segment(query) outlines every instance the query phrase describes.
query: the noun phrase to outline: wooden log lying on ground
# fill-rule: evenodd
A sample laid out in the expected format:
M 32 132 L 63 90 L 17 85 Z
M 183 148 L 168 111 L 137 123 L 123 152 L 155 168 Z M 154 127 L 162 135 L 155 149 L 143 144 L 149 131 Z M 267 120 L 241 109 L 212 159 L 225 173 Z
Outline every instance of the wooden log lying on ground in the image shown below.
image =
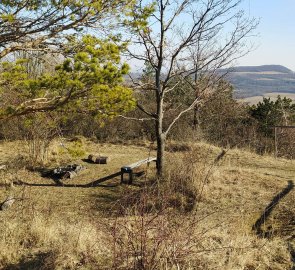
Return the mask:
M 62 169 L 64 169 L 64 173 L 61 178 L 62 179 L 72 179 L 78 175 L 83 169 L 85 169 L 84 167 L 80 165 L 75 164 L 73 165 L 69 165 L 66 167 Z
M 94 163 L 99 164 L 107 164 L 107 161 L 108 157 L 96 155 L 89 155 L 88 158 L 88 160 Z
M 68 165 L 64 167 L 58 167 L 54 169 L 48 171 L 42 174 L 43 177 L 50 177 L 59 181 L 59 180 L 72 179 L 78 175 L 81 171 L 85 169 L 85 167 L 81 165 L 75 164 L 71 164 L 73 165 Z
M 11 207 L 11 206 L 15 201 L 15 200 L 12 196 L 8 196 L 6 200 L 5 201 L 1 203 L 1 207 L 0 208 L 2 211 L 6 210 Z

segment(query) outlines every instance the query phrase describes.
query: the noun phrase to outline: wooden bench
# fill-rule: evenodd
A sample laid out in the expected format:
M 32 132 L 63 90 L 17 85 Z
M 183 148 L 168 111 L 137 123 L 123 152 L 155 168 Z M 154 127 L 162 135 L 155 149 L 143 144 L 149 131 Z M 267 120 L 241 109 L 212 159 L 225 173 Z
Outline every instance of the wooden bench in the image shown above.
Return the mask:
M 124 174 L 127 173 L 128 173 L 129 177 L 128 182 L 128 184 L 131 184 L 133 180 L 133 169 L 145 164 L 147 164 L 153 161 L 155 161 L 158 159 L 154 157 L 149 157 L 149 158 L 142 160 L 139 161 L 131 164 L 130 165 L 126 165 L 121 168 L 121 183 L 124 183 Z

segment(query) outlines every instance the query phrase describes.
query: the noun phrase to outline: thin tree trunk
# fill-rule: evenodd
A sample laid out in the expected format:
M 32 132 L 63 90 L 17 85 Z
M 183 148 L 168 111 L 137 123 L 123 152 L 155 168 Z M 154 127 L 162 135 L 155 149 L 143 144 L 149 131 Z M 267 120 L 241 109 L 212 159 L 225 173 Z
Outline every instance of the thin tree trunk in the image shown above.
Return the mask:
M 196 131 L 199 125 L 199 107 L 197 103 L 194 108 L 193 126 L 193 130 L 195 130 Z M 196 99 L 199 97 L 198 78 L 198 74 L 197 69 L 198 71 L 198 67 L 197 63 L 195 63 L 195 67 L 196 73 L 195 71 L 194 81 L 196 88 L 196 93 L 195 91 Z
M 158 177 L 162 177 L 163 175 L 164 165 L 165 155 L 164 150 L 165 152 L 165 147 L 166 135 L 163 130 L 163 119 L 164 115 L 163 110 L 163 98 L 161 94 L 161 87 L 159 82 L 157 85 L 158 89 L 157 96 L 157 113 L 156 128 L 157 148 L 157 173 Z
M 163 176 L 163 172 L 165 160 L 165 147 L 166 137 L 161 131 L 161 130 L 158 120 L 156 124 L 157 132 L 156 134 L 157 138 L 157 173 L 158 177 L 162 177 Z
M 193 130 L 195 130 L 195 132 L 198 128 L 200 123 L 199 116 L 199 107 L 197 104 L 194 108 L 193 123 Z

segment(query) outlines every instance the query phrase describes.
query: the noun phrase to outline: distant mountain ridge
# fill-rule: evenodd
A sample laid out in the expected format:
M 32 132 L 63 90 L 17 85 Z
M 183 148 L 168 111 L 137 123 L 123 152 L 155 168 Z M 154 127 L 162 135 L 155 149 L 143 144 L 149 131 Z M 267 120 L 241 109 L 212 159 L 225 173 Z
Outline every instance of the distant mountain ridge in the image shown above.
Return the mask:
M 240 66 L 225 70 L 224 68 L 221 72 L 229 72 L 227 79 L 232 83 L 235 88 L 234 94 L 236 98 L 243 98 L 255 96 L 260 96 L 266 93 L 278 92 L 279 93 L 295 93 L 295 73 L 291 70 L 281 65 L 264 65 L 260 66 Z
M 234 67 L 232 70 L 232 72 L 275 72 L 291 74 L 293 73 L 293 71 L 281 65 L 263 65 L 259 66 L 242 66 Z
M 226 78 L 234 87 L 234 97 L 238 99 L 247 98 L 257 96 L 263 96 L 264 94 L 275 93 L 286 93 L 295 94 L 295 72 L 281 65 L 262 65 L 260 66 L 239 66 L 228 69 L 220 69 L 218 73 L 227 73 Z M 136 72 L 131 74 L 134 80 L 138 80 L 141 76 L 141 72 Z M 130 78 L 127 76 L 125 76 L 126 80 L 131 82 Z

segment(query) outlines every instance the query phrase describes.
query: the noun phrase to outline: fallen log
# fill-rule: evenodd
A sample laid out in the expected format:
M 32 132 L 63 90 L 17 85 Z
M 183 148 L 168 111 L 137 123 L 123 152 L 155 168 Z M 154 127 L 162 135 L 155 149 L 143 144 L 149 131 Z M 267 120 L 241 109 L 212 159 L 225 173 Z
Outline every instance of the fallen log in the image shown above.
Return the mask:
M 90 155 L 89 154 L 88 159 L 89 161 L 97 164 L 107 164 L 108 157 L 104 156 Z

